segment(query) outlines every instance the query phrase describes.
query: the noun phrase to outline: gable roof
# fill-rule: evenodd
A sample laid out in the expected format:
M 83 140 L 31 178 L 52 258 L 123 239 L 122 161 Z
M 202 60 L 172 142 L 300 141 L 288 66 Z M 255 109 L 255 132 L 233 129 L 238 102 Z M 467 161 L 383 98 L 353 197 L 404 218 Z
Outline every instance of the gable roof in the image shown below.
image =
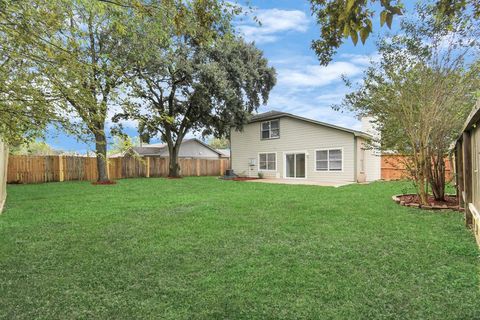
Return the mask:
M 168 152 L 168 147 L 166 143 L 157 143 L 153 144 L 147 144 L 140 147 L 132 147 L 131 149 L 139 155 L 142 156 L 154 156 L 166 151 Z M 183 139 L 182 144 L 189 142 L 196 142 L 207 148 L 222 157 L 226 157 L 223 153 L 200 140 L 196 138 L 189 139 Z
M 354 136 L 357 136 L 369 139 L 373 138 L 370 134 L 360 131 L 346 128 L 319 121 L 299 116 L 284 112 L 274 110 L 270 111 L 264 113 L 253 115 L 250 119 L 249 123 L 272 120 L 284 117 L 287 117 L 303 121 L 322 126 L 342 131 L 354 134 Z

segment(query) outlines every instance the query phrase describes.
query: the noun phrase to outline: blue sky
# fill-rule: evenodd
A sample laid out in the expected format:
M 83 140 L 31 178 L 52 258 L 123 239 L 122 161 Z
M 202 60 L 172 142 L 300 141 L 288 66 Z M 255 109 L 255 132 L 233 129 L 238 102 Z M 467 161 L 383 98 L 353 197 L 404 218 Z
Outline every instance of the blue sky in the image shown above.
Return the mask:
M 389 31 L 385 26 L 381 30 L 378 19 L 374 20 L 374 33 L 370 36 L 365 45 L 359 44 L 355 47 L 349 38 L 341 48 L 328 67 L 320 66 L 316 56 L 311 48 L 311 41 L 318 38 L 319 28 L 310 12 L 310 5 L 308 1 L 288 0 L 264 1 L 250 1 L 255 10 L 253 14 L 262 22 L 261 26 L 247 17 L 238 22 L 237 29 L 250 41 L 254 41 L 277 70 L 277 85 L 271 92 L 268 104 L 260 108 L 259 112 L 278 110 L 350 128 L 360 129 L 360 123 L 353 114 L 335 111 L 331 108 L 332 104 L 339 103 L 348 91 L 341 78 L 343 74 L 355 82 L 361 80 L 362 73 L 368 65 L 370 59 L 376 56 L 375 42 L 379 35 Z M 74 137 L 69 136 L 62 132 L 55 132 L 51 130 L 47 142 L 57 149 L 84 153 L 89 150 L 93 150 L 93 145 L 80 142 Z M 135 137 L 136 131 L 134 123 L 127 123 L 126 133 Z M 398 27 L 398 17 L 394 22 L 393 31 Z

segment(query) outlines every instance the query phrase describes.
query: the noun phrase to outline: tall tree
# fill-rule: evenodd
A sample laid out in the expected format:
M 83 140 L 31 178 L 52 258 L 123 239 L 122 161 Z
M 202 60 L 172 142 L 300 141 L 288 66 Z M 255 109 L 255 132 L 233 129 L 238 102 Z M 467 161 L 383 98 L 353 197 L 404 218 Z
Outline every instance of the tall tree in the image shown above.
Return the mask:
M 163 141 L 167 143 L 170 155 L 169 176 L 177 177 L 181 174 L 178 162 L 178 153 L 183 139 L 188 132 L 197 131 L 205 135 L 223 136 L 233 127 L 240 129 L 248 118 L 249 114 L 256 110 L 261 103 L 266 103 L 269 93 L 276 81 L 275 71 L 268 64 L 261 51 L 241 39 L 228 34 L 221 36 L 220 34 L 210 41 L 203 43 L 187 35 L 177 37 L 167 49 L 159 48 L 150 55 L 144 64 L 136 69 L 130 95 L 132 99 L 124 107 L 125 113 L 116 117 L 135 119 L 144 124 L 152 134 L 159 133 Z
M 372 20 L 378 14 L 381 27 L 385 24 L 390 28 L 394 17 L 402 15 L 405 10 L 403 0 L 310 0 L 312 12 L 316 17 L 321 32 L 320 39 L 312 41 L 312 47 L 315 51 L 322 65 L 327 65 L 332 59 L 337 50 L 349 37 L 356 46 L 359 39 L 364 43 L 374 29 Z M 480 2 L 476 0 L 432 0 L 427 2 L 422 0 L 417 3 L 422 4 L 429 3 L 435 14 L 435 20 L 431 22 L 449 23 L 453 24 L 455 19 L 467 12 L 472 12 L 471 19 L 480 19 Z M 376 4 L 379 4 L 376 9 Z
M 42 135 L 46 126 L 51 120 L 55 119 L 55 113 L 49 102 L 50 97 L 43 93 L 44 82 L 35 68 L 33 63 L 24 57 L 22 47 L 18 45 L 21 39 L 15 31 L 15 24 L 10 23 L 5 17 L 7 15 L 8 3 L 2 2 L 0 5 L 0 47 L 0 138 L 8 144 L 19 144 Z
M 401 34 L 381 41 L 378 47 L 381 59 L 366 71 L 362 84 L 358 90 L 347 95 L 342 106 L 353 110 L 360 114 L 375 117 L 378 126 L 382 133 L 381 146 L 385 149 L 411 155 L 410 170 L 422 202 L 426 204 L 429 185 L 436 199 L 441 201 L 444 196 L 445 182 L 444 178 L 445 170 L 444 159 L 451 143 L 460 129 L 473 104 L 480 82 L 479 41 L 479 29 L 475 22 L 469 19 L 458 19 L 454 28 L 445 28 L 433 23 L 428 19 L 436 19 L 429 7 L 419 6 L 420 19 L 412 21 L 406 19 L 402 24 Z

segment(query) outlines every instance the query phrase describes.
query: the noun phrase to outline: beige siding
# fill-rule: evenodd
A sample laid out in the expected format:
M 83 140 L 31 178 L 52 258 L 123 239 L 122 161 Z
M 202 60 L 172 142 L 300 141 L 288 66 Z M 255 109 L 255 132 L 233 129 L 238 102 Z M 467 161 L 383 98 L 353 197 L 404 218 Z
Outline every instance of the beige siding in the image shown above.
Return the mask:
M 220 157 L 219 154 L 206 147 L 200 143 L 194 140 L 183 141 L 180 147 L 179 153 L 179 157 L 203 158 L 208 158 L 217 159 Z M 169 157 L 168 151 L 168 147 L 159 156 Z
M 7 171 L 8 151 L 6 146 L 1 140 L 0 142 L 0 213 L 2 212 L 3 208 L 6 198 L 6 191 Z
M 259 168 L 258 154 L 265 152 L 275 152 L 277 156 L 277 166 L 275 171 L 261 171 L 265 177 L 276 178 L 284 178 L 284 162 L 285 152 L 298 151 L 306 152 L 306 178 L 326 182 L 346 182 L 355 181 L 355 168 L 354 135 L 351 133 L 310 123 L 295 119 L 283 117 L 280 121 L 280 139 L 260 140 L 260 128 L 261 122 L 252 123 L 245 126 L 243 132 L 232 130 L 231 135 L 231 152 L 232 167 L 237 174 L 253 177 L 258 176 Z M 315 171 L 315 149 L 341 148 L 343 152 L 343 172 L 325 172 Z M 249 165 L 251 160 L 255 160 L 255 165 Z
M 358 137 L 357 140 L 357 172 L 358 182 L 368 182 L 375 181 L 381 179 L 381 153 L 377 152 L 367 145 L 365 139 Z

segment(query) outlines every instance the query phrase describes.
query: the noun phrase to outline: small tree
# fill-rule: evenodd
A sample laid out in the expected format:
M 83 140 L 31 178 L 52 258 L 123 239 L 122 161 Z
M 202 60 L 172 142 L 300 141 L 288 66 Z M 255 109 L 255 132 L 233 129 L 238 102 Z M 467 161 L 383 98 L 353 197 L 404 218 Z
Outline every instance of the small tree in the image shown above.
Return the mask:
M 468 19 L 458 19 L 454 29 L 433 23 L 432 11 L 427 7 L 419 7 L 420 20 L 402 22 L 402 34 L 380 42 L 378 47 L 381 59 L 367 70 L 360 89 L 346 96 L 343 106 L 352 109 L 362 115 L 374 116 L 378 126 L 382 133 L 381 145 L 383 149 L 411 155 L 409 167 L 422 203 L 426 205 L 429 185 L 436 200 L 443 200 L 445 185 L 445 168 L 444 159 L 455 136 L 459 131 L 470 110 L 474 98 L 473 93 L 478 88 L 480 76 L 478 58 L 478 27 Z

